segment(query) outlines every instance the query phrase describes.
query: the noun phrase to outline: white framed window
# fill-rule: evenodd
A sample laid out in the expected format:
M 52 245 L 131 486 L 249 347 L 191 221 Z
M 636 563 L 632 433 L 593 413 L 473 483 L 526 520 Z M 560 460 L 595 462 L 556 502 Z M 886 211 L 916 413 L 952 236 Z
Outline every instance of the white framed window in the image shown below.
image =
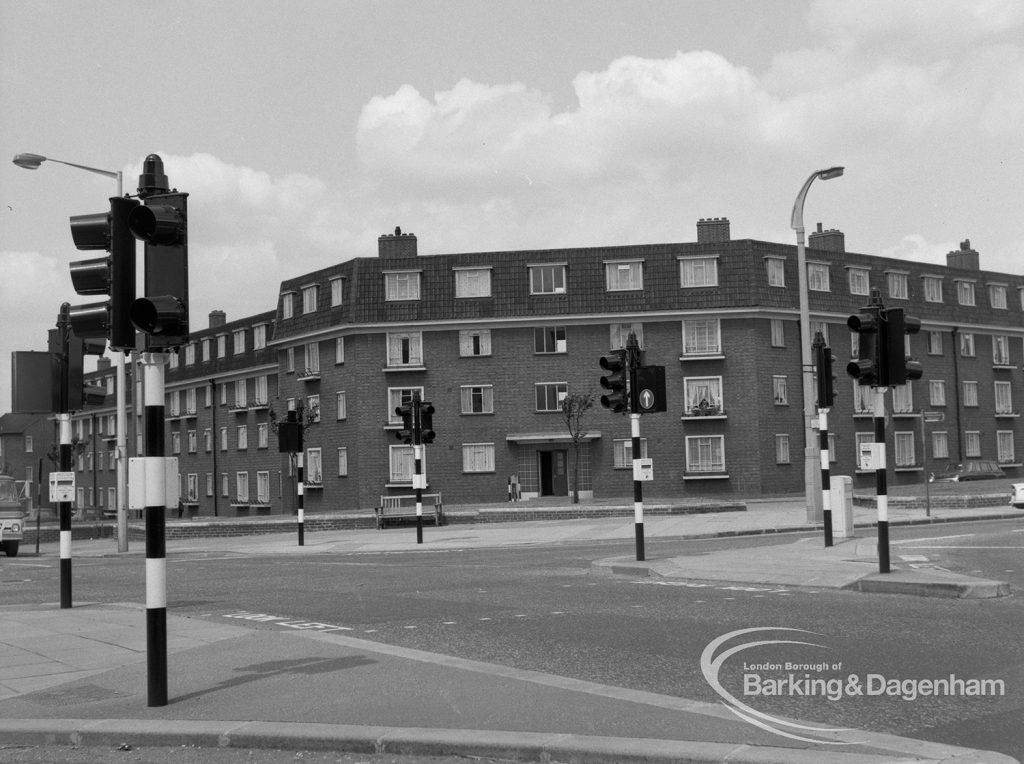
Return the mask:
M 467 385 L 461 387 L 461 414 L 493 414 L 493 385 Z
M 258 324 L 253 326 L 253 349 L 256 350 L 262 349 L 266 347 L 267 339 L 267 324 Z
M 248 503 L 249 499 L 249 477 L 248 472 L 242 471 L 236 472 L 236 498 L 239 503 Z
M 220 451 L 227 451 L 228 447 L 228 427 L 220 427 Z
M 287 373 L 293 373 L 295 370 L 295 347 L 288 347 L 285 352 L 285 367 Z
M 181 415 L 180 404 L 180 392 L 176 390 L 168 393 L 168 403 L 169 415 L 172 417 L 177 417 Z M 83 437 L 84 427 L 84 420 L 79 420 L 78 424 L 79 428 L 79 438 Z
M 184 349 L 184 362 L 186 366 L 195 364 L 196 358 L 196 348 L 195 343 L 187 343 Z
M 343 305 L 344 278 L 340 277 L 330 278 L 329 284 L 330 286 L 330 305 L 334 307 Z
M 285 292 L 281 294 L 282 310 L 282 319 L 291 319 L 294 315 L 294 292 Z
M 860 385 L 857 380 L 852 380 L 853 390 L 853 406 L 855 414 L 873 414 L 873 389 L 869 386 Z
M 945 384 L 944 380 L 929 380 L 929 404 L 932 406 L 946 406 Z
M 179 454 L 181 451 L 181 433 L 173 430 L 170 434 L 171 438 L 171 448 L 172 454 Z M 86 453 L 86 456 L 91 463 L 92 456 L 92 451 Z M 89 468 L 91 471 L 91 464 Z
M 534 352 L 539 354 L 562 353 L 567 353 L 566 334 L 566 330 L 564 326 L 534 327 Z
M 979 405 L 978 400 L 978 381 L 963 381 L 963 405 L 966 407 L 976 407 Z
M 229 473 L 221 473 L 221 495 L 224 497 L 228 497 L 230 494 L 230 484 Z
M 185 392 L 185 401 L 186 413 L 194 415 L 197 411 L 196 402 L 196 388 L 188 388 Z
M 773 404 L 777 406 L 784 406 L 788 405 L 788 379 L 786 375 L 773 375 L 772 380 L 772 386 Z
M 257 481 L 257 495 L 256 499 L 258 504 L 269 504 L 270 498 L 270 475 L 269 471 L 257 471 L 256 475 Z
M 345 361 L 345 346 L 344 337 L 338 337 L 335 341 L 335 364 L 343 364 Z
M 995 381 L 994 386 L 995 412 L 998 414 L 1013 414 L 1012 387 L 1010 381 Z
M 239 329 L 234 331 L 233 332 L 233 355 L 239 355 L 245 353 L 246 346 L 245 337 L 246 333 L 244 329 Z
M 304 470 L 304 484 L 311 486 L 321 486 L 323 483 L 322 460 L 322 453 L 320 447 L 306 449 L 306 462 Z
M 770 319 L 770 327 L 771 347 L 785 347 L 785 340 L 784 323 L 782 319 Z
M 927 339 L 927 353 L 930 355 L 943 355 L 943 339 L 942 332 L 933 330 L 928 332 Z
M 706 435 L 704 436 L 687 436 L 685 445 L 686 457 L 686 473 L 721 473 L 725 471 L 724 448 L 724 435 Z
M 683 356 L 695 356 L 716 355 L 721 353 L 720 321 L 716 318 L 696 318 L 682 320 L 683 350 Z
M 247 450 L 247 425 L 240 425 L 236 427 L 237 435 L 237 450 Z
M 975 299 L 975 285 L 974 281 L 958 279 L 956 281 L 958 301 L 960 305 L 969 306 L 973 306 L 976 304 Z
M 491 356 L 491 331 L 487 329 L 480 330 L 460 330 L 459 335 L 459 351 L 460 357 Z
M 310 416 L 313 423 L 320 423 L 320 398 L 319 394 L 306 396 L 306 411 Z
M 201 349 L 202 361 L 206 362 L 207 361 L 211 360 L 211 338 L 204 338 L 201 342 Z
M 1012 430 L 1001 430 L 996 432 L 997 459 L 999 463 L 1004 464 L 1015 463 L 1014 434 Z
M 259 375 L 254 378 L 254 401 L 255 405 L 264 406 L 269 403 L 268 384 L 268 379 L 267 375 Z
M 198 473 L 188 473 L 186 480 L 187 485 L 185 501 L 194 502 L 198 501 L 199 496 L 198 491 Z
M 922 277 L 924 289 L 924 298 L 926 302 L 939 303 L 943 303 L 943 278 L 936 276 L 929 276 L 927 275 Z
M 338 471 L 338 477 L 344 477 L 348 475 L 348 453 L 347 447 L 337 447 Z
M 536 412 L 560 412 L 562 400 L 567 396 L 567 382 L 535 383 Z
M 697 257 L 682 257 L 678 258 L 680 270 L 680 288 L 718 286 L 717 266 L 718 256 L 699 256 Z
M 785 287 L 785 259 L 776 257 L 765 257 L 765 262 L 768 285 L 772 287 Z
M 211 428 L 205 428 L 203 432 L 204 448 L 205 453 L 211 453 L 213 449 L 213 434 Z
M 990 305 L 994 309 L 1007 309 L 1007 297 L 1006 299 L 1007 288 L 1007 284 L 1000 284 L 992 283 L 988 285 L 989 300 Z
M 475 268 L 455 268 L 455 298 L 478 298 L 491 296 L 491 268 L 473 267 Z
M 422 348 L 422 332 L 403 332 L 401 333 L 387 333 L 387 367 L 414 366 L 419 366 L 423 365 Z
M 615 439 L 613 442 L 613 467 L 616 469 L 631 469 L 633 459 L 631 439 Z M 647 438 L 640 438 L 640 453 L 638 458 L 647 458 Z
M 948 433 L 944 431 L 936 431 L 931 433 L 932 453 L 932 457 L 937 459 L 949 457 L 948 440 Z
M 395 445 L 389 447 L 389 482 L 396 483 L 412 483 L 415 467 L 414 450 L 412 445 Z M 423 459 L 424 463 L 426 459 L 426 449 L 424 449 Z
M 235 408 L 243 408 L 247 407 L 247 381 L 244 379 L 235 380 L 234 387 Z
M 213 473 L 206 473 L 206 490 L 205 495 L 208 497 L 212 497 L 214 494 L 214 478 Z
M 468 443 L 462 445 L 462 471 L 469 473 L 493 473 L 495 469 L 495 448 L 494 443 Z
M 791 463 L 790 454 L 790 435 L 785 433 L 775 434 L 775 455 L 777 464 L 787 464 Z
M 420 291 L 421 273 L 416 271 L 385 272 L 385 300 L 389 301 L 420 300 Z
M 725 406 L 722 397 L 722 377 L 683 377 L 683 390 L 686 397 L 686 414 L 693 417 L 702 416 L 712 416 L 725 412 Z
M 828 265 L 823 263 L 807 263 L 808 289 L 814 291 L 822 291 L 826 292 L 830 291 L 829 270 Z
M 992 338 L 992 343 L 993 365 L 1010 365 L 1010 358 L 1008 337 L 1005 335 L 994 335 Z
M 886 273 L 889 297 L 895 299 L 900 299 L 905 300 L 909 298 L 908 285 L 908 272 L 889 271 Z
M 912 385 L 908 384 L 896 385 L 892 387 L 892 409 L 893 413 L 913 413 Z
M 320 351 L 318 342 L 305 343 L 303 347 L 304 369 L 304 373 L 318 374 L 320 371 Z
M 197 453 L 198 449 L 198 436 L 196 430 L 189 430 L 187 434 L 188 450 L 189 453 Z
M 265 449 L 269 447 L 269 423 L 257 423 L 257 433 L 258 449 Z
M 540 264 L 528 266 L 528 270 L 530 282 L 530 294 L 534 295 L 545 294 L 563 294 L 567 292 L 566 279 L 566 263 L 554 263 L 552 264 Z
M 896 467 L 912 467 L 916 465 L 914 433 L 911 431 L 894 431 L 894 454 Z
M 301 290 L 303 305 L 303 314 L 313 313 L 317 311 L 318 294 L 319 290 L 317 284 L 303 286 Z
M 411 402 L 415 393 L 419 393 L 421 400 L 424 398 L 423 393 L 424 391 L 422 387 L 417 387 L 413 388 L 388 388 L 388 399 L 387 420 L 390 425 L 401 425 L 402 421 L 401 417 L 395 413 L 395 409 Z
M 849 293 L 857 295 L 868 295 L 870 291 L 869 285 L 870 279 L 870 270 L 856 267 L 849 267 L 848 271 Z
M 964 332 L 959 334 L 960 340 L 961 357 L 973 357 L 976 355 L 975 350 L 975 339 L 973 333 Z
M 338 391 L 336 394 L 336 420 L 341 421 L 347 419 L 347 396 L 346 391 Z
M 964 444 L 965 456 L 969 458 L 977 458 L 981 456 L 981 440 L 979 431 L 966 431 L 964 434 Z
M 217 357 L 222 358 L 226 357 L 227 336 L 223 334 L 216 336 L 217 348 Z
M 638 322 L 630 323 L 613 324 L 609 326 L 610 331 L 609 348 L 614 350 L 627 348 L 628 337 L 631 332 L 635 334 L 638 345 L 642 350 L 644 347 L 644 341 L 643 324 Z
M 632 261 L 613 261 L 605 262 L 606 290 L 611 291 L 643 290 L 643 261 L 639 260 Z

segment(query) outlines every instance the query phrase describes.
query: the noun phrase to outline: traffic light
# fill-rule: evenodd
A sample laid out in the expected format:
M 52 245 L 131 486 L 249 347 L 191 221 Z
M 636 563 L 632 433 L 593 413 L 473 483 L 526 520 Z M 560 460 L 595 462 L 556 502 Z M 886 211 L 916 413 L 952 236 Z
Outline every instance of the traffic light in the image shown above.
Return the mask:
M 167 192 L 161 158 L 154 154 L 146 158 L 140 182 L 140 196 L 144 196 L 144 206 L 137 207 L 128 215 L 128 226 L 133 236 L 145 243 L 145 297 L 135 300 L 130 311 L 131 322 L 147 336 L 147 349 L 177 347 L 187 342 L 189 331 L 187 205 L 187 193 Z
M 408 445 L 413 443 L 414 434 L 413 411 L 412 404 L 408 402 L 395 408 L 396 415 L 400 416 L 402 420 L 402 429 L 395 433 L 397 439 Z
M 626 350 L 618 350 L 612 355 L 600 357 L 600 367 L 609 373 L 599 379 L 601 387 L 609 392 L 601 396 L 600 400 L 602 405 L 616 413 L 626 412 L 628 408 L 627 389 L 627 373 Z
M 84 355 L 91 355 L 101 356 L 105 353 L 106 340 L 84 339 L 73 335 L 68 338 L 68 411 L 80 411 L 87 405 L 98 405 L 104 402 L 106 395 L 106 389 L 101 386 L 84 384 Z
M 637 405 L 637 412 L 642 414 L 667 411 L 667 402 L 665 376 L 665 366 L 639 366 L 636 371 L 636 389 L 635 401 Z
M 911 380 L 920 379 L 923 373 L 922 366 L 918 361 L 910 359 L 907 353 L 905 336 L 919 333 L 921 326 L 920 318 L 904 315 L 904 308 L 894 308 L 886 311 L 886 355 L 887 385 L 901 385 Z
M 858 380 L 858 384 L 864 386 L 884 386 L 884 370 L 882 366 L 882 355 L 880 351 L 885 339 L 881 336 L 884 330 L 883 323 L 880 319 L 880 307 L 874 304 L 861 309 L 861 313 L 848 317 L 847 326 L 858 335 L 858 343 L 857 358 L 849 362 L 846 368 L 848 375 Z
M 432 421 L 432 417 L 435 412 L 435 409 L 430 402 L 424 401 L 420 403 L 420 442 L 424 444 L 432 443 L 437 435 L 433 429 Z
M 129 312 L 135 296 L 135 241 L 128 227 L 128 219 L 132 211 L 139 206 L 139 201 L 121 197 L 111 197 L 109 212 L 74 216 L 70 218 L 71 232 L 76 248 L 82 250 L 108 250 L 110 256 L 75 262 L 70 265 L 71 279 L 76 292 L 83 295 L 110 295 L 108 300 L 70 308 L 69 319 L 73 331 L 81 338 L 109 340 L 111 347 L 118 350 L 135 349 L 135 331 L 129 318 Z
M 833 363 L 835 359 L 829 347 L 825 343 L 823 335 L 818 332 L 813 343 L 815 359 L 817 395 L 817 404 L 820 409 L 830 408 L 834 405 L 836 379 L 833 370 Z

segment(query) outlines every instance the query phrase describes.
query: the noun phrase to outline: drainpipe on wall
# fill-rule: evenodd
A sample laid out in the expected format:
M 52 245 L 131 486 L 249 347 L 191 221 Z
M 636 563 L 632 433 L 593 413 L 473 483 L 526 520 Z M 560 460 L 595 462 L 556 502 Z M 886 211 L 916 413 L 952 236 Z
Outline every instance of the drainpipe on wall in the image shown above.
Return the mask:
M 963 463 L 963 434 L 961 416 L 962 401 L 961 400 L 961 386 L 958 356 L 959 351 L 958 336 L 958 327 L 953 327 L 951 331 L 953 360 L 956 415 L 957 441 L 957 463 Z

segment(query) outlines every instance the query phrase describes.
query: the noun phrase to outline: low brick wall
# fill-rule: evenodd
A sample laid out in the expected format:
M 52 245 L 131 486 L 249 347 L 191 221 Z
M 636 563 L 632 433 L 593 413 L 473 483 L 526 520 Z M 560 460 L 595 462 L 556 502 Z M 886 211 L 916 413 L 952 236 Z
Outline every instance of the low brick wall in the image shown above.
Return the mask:
M 633 507 L 616 506 L 602 507 L 587 506 L 547 507 L 532 508 L 522 505 L 511 504 L 507 507 L 479 509 L 474 512 L 474 517 L 468 522 L 499 522 L 605 518 L 612 517 L 632 517 L 634 513 Z M 698 514 L 715 512 L 746 511 L 746 505 L 741 502 L 718 502 L 686 505 L 644 505 L 644 516 Z
M 1009 491 L 996 494 L 958 495 L 931 495 L 929 505 L 933 508 L 955 509 L 960 508 L 975 508 L 1005 506 L 1009 505 Z M 913 509 L 925 509 L 929 503 L 923 495 L 917 496 L 890 496 L 888 498 L 888 504 L 890 508 Z M 877 500 L 875 495 L 855 494 L 853 500 L 854 506 L 872 508 L 877 506 Z

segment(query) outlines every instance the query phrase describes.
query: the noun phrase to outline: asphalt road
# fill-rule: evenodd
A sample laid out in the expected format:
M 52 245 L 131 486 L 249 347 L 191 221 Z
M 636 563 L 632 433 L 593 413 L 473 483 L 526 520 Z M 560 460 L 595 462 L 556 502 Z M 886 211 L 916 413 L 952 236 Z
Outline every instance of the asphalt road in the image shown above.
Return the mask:
M 702 656 L 714 639 L 741 629 L 772 627 L 775 639 L 813 643 L 752 646 L 719 673 L 723 686 L 749 688 L 745 674 L 756 675 L 753 695 L 743 700 L 762 712 L 834 726 L 870 730 L 993 750 L 1024 758 L 1024 643 L 1024 601 L 1018 597 L 973 601 L 779 587 L 591 576 L 591 560 L 632 553 L 631 543 L 592 543 L 503 549 L 327 555 L 250 556 L 244 554 L 170 553 L 168 565 L 168 609 L 179 614 L 245 624 L 255 629 L 282 629 L 275 622 L 250 619 L 262 614 L 344 626 L 352 636 L 608 684 L 710 702 L 720 700 L 702 672 Z M 931 564 L 1022 584 L 1020 523 L 1002 522 L 892 529 L 893 564 Z M 111 557 L 75 560 L 75 601 L 144 601 L 144 578 L 139 557 Z M 17 558 L 1 568 L 7 602 L 53 601 L 57 598 L 59 575 L 55 558 Z M 821 693 L 766 692 L 771 681 L 791 675 L 797 680 L 856 678 L 864 686 L 870 676 L 899 681 L 894 694 L 825 696 Z M 747 547 L 753 555 L 762 545 L 793 542 L 795 535 L 706 541 L 655 541 L 648 544 L 648 555 L 705 554 L 717 548 Z M 1002 680 L 1003 696 L 921 696 L 918 681 L 952 676 Z M 756 667 L 789 662 L 801 667 L 794 672 Z

